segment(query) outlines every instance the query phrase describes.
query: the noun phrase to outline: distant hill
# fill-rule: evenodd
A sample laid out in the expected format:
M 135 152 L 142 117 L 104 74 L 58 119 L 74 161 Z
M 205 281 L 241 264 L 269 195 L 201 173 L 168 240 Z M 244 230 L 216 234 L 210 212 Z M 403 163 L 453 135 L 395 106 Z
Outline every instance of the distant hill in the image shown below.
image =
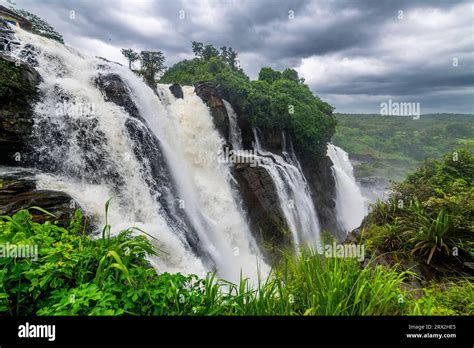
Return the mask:
M 350 158 L 355 162 L 355 173 L 357 177 L 365 177 L 375 175 L 381 176 L 393 180 L 399 180 L 403 178 L 407 171 L 413 170 L 426 158 L 439 158 L 445 153 L 464 147 L 472 151 L 474 147 L 474 115 L 470 114 L 424 114 L 417 121 L 410 117 L 382 116 L 378 114 L 335 114 L 338 121 L 337 130 L 333 140 L 334 144 L 343 148 L 350 154 Z

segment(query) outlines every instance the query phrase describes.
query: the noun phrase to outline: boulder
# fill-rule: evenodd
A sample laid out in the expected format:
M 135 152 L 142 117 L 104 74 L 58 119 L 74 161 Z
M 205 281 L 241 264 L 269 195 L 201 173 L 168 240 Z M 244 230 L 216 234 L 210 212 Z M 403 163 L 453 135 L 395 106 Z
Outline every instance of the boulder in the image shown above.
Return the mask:
M 201 98 L 210 109 L 213 120 L 216 127 L 224 139 L 229 139 L 229 120 L 225 106 L 221 99 L 221 95 L 216 86 L 213 82 L 203 82 L 195 85 L 195 91 L 197 95 Z
M 266 256 L 271 260 L 278 255 L 279 250 L 291 246 L 292 242 L 291 233 L 279 204 L 276 188 L 271 177 L 265 168 L 258 166 L 253 167 L 248 163 L 237 163 L 234 168 L 233 175 L 237 182 L 238 186 L 250 224 L 251 229 L 254 235 Z
M 41 223 L 48 220 L 57 220 L 62 227 L 67 225 L 76 208 L 80 208 L 80 205 L 72 197 L 65 193 L 58 191 L 37 189 L 36 181 L 33 172 L 22 170 L 13 170 L 0 173 L 0 215 L 11 215 L 22 209 L 26 209 L 37 206 L 55 215 L 56 219 L 36 209 L 29 209 L 33 217 L 33 221 Z
M 183 99 L 184 97 L 184 95 L 182 89 L 180 85 L 175 83 L 176 84 L 171 85 L 169 88 L 172 94 L 177 98 Z
M 38 97 L 38 93 L 37 86 L 41 79 L 38 73 L 31 67 L 25 64 L 16 62 L 15 60 L 7 56 L 0 55 L 0 151 L 2 155 L 0 158 L 0 164 L 7 165 L 18 165 L 22 163 L 27 142 L 31 134 L 33 125 L 32 115 L 34 102 Z

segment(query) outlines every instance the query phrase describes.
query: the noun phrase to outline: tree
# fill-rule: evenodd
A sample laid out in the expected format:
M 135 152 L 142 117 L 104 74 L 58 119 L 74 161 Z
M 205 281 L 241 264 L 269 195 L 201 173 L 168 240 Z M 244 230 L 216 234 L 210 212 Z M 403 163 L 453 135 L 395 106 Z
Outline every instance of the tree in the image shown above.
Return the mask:
M 238 56 L 237 52 L 232 49 L 231 47 L 227 48 L 228 47 L 224 46 L 220 48 L 221 52 L 220 57 L 221 55 L 222 60 L 232 69 L 234 70 L 238 70 Z
M 269 67 L 262 67 L 259 73 L 258 80 L 265 81 L 271 84 L 275 81 L 281 79 L 282 77 L 282 73 Z
M 132 69 L 132 64 L 139 59 L 139 54 L 132 49 L 121 49 L 121 53 L 125 56 L 129 63 L 129 68 Z
M 202 58 L 205 60 L 209 60 L 214 57 L 218 57 L 219 55 L 219 51 L 212 45 L 205 45 L 202 51 Z
M 282 78 L 300 83 L 304 83 L 304 78 L 299 78 L 299 76 L 296 70 L 288 68 L 282 72 Z
M 155 88 L 156 86 L 156 79 L 161 73 L 165 71 L 166 67 L 164 65 L 165 57 L 161 51 L 153 52 L 155 51 L 140 51 L 140 57 L 141 67 L 140 72 L 143 77 L 145 81 L 150 87 Z
M 199 58 L 203 58 L 203 43 L 195 42 L 197 41 L 192 41 L 192 49 L 195 56 Z

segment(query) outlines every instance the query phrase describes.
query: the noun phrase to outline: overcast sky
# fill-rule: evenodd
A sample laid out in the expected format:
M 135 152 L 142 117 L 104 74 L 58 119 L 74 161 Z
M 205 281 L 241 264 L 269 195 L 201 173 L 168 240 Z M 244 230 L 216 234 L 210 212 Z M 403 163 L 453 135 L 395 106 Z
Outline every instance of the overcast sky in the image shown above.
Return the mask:
M 420 102 L 421 113 L 440 112 L 474 113 L 474 1 L 433 0 L 427 1 L 333 0 L 319 1 L 291 0 L 169 0 L 141 1 L 101 0 L 11 0 L 19 8 L 24 8 L 44 18 L 63 35 L 66 43 L 85 54 L 100 56 L 126 64 L 120 52 L 120 48 L 129 47 L 138 50 L 160 50 L 165 52 L 168 67 L 181 59 L 192 58 L 191 41 L 211 43 L 217 47 L 230 46 L 239 52 L 241 65 L 251 78 L 256 78 L 261 67 L 268 66 L 279 69 L 291 67 L 297 70 L 316 94 L 336 107 L 336 112 L 380 112 L 380 103 L 390 100 L 401 102 Z

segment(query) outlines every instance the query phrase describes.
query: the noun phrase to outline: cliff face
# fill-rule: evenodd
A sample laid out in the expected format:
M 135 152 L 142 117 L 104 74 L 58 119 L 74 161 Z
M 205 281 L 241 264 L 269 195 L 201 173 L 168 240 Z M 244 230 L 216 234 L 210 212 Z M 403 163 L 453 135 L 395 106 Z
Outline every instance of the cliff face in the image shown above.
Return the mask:
M 33 67 L 23 64 L 18 64 L 6 57 L 0 57 L 0 148 L 2 152 L 0 166 L 18 166 L 28 164 L 28 145 L 33 129 L 32 106 L 39 97 L 37 86 L 42 80 Z M 271 177 L 265 168 L 244 163 L 233 163 L 232 173 L 242 200 L 242 207 L 246 213 L 254 235 L 269 259 L 273 259 L 277 255 L 279 250 L 290 247 L 292 242 L 291 233 L 278 200 L 277 190 Z M 135 105 L 129 96 L 125 86 L 119 76 L 112 74 L 98 76 L 95 83 L 102 90 L 105 99 L 123 107 L 133 118 L 126 125 L 129 132 L 133 134 L 137 141 L 135 150 L 138 157 L 146 153 L 153 153 L 156 157 L 152 162 L 153 177 L 157 179 L 153 184 L 165 189 L 174 190 L 173 185 L 168 179 L 169 175 L 157 140 L 142 132 L 133 119 L 143 122 Z M 32 176 L 0 174 L 0 211 L 4 214 L 10 214 L 29 205 L 37 205 L 53 211 L 64 220 L 71 214 L 69 206 L 72 198 L 62 193 L 38 190 Z M 317 160 L 304 158 L 299 156 L 303 172 L 310 187 L 314 204 L 323 230 L 329 230 L 342 239 L 335 215 L 335 184 L 331 169 L 331 160 L 325 156 Z M 225 139 L 229 139 L 229 118 L 219 90 L 213 83 L 206 82 L 196 85 L 196 92 L 210 108 L 216 128 Z M 291 134 L 272 129 L 260 129 L 259 137 L 263 147 L 267 150 L 280 155 L 291 141 Z M 255 141 L 251 125 L 246 116 L 236 106 L 237 122 L 242 134 L 242 144 L 244 149 L 253 150 Z M 169 88 L 177 98 L 182 97 L 182 90 L 177 84 Z M 149 147 L 153 148 L 157 151 L 144 151 Z M 37 217 L 38 221 L 46 217 Z
M 0 56 L 0 150 L 2 154 L 0 164 L 14 165 L 21 161 L 25 150 L 25 145 L 31 134 L 33 125 L 32 118 L 32 105 L 38 96 L 36 86 L 40 81 L 40 77 L 34 69 L 26 65 L 17 63 L 11 58 Z
M 331 160 L 327 155 L 316 160 L 301 158 L 300 161 L 304 175 L 308 182 L 311 189 L 313 201 L 315 205 L 319 218 L 322 230 L 330 231 L 338 240 L 342 241 L 345 237 L 345 233 L 341 228 L 337 220 L 335 207 L 336 185 L 331 168 L 333 164 Z
M 273 245 L 277 247 L 284 247 L 291 244 L 291 235 L 278 202 L 276 189 L 266 169 L 258 166 L 254 167 L 242 164 L 234 164 L 233 173 L 234 177 L 238 183 L 238 189 L 241 195 L 247 215 L 256 238 L 266 245 Z M 322 229 L 330 231 L 339 239 L 344 239 L 344 234 L 337 221 L 335 210 L 336 187 L 331 167 L 332 163 L 328 156 L 317 159 L 308 159 L 296 154 L 301 164 L 304 175 L 310 187 L 312 196 Z M 215 84 L 208 82 L 195 85 L 196 92 L 210 109 L 217 129 L 225 139 L 229 139 L 229 129 L 227 112 L 222 102 L 223 94 Z M 285 131 L 285 139 L 281 130 L 269 129 L 260 129 L 259 136 L 263 147 L 267 150 L 280 155 L 284 150 L 286 140 L 286 146 L 292 141 L 291 134 Z M 238 106 L 234 106 L 238 119 L 238 125 L 241 130 L 244 149 L 253 149 L 253 132 L 247 115 L 242 115 Z M 270 257 L 275 250 L 268 250 Z
M 291 234 L 283 213 L 278 203 L 278 198 L 276 188 L 269 174 L 265 168 L 257 166 L 252 166 L 247 163 L 233 163 L 232 174 L 237 182 L 237 188 L 241 196 L 244 209 L 255 237 L 266 257 L 272 259 L 278 254 L 278 250 L 288 248 L 291 244 Z M 223 102 L 221 93 L 211 81 L 195 85 L 196 93 L 206 104 L 210 108 L 214 123 L 223 138 L 229 140 L 229 118 Z M 252 149 L 254 140 L 249 123 L 239 117 L 238 126 L 242 130 L 243 144 L 243 149 Z M 231 147 L 229 142 L 226 147 Z
M 4 166 L 0 173 L 0 215 L 7 215 L 12 214 L 19 210 L 35 206 L 39 206 L 57 216 L 59 223 L 63 225 L 67 224 L 75 208 L 80 207 L 71 196 L 61 192 L 37 189 L 34 172 L 12 169 L 28 162 L 28 142 L 31 137 L 34 124 L 32 117 L 32 106 L 38 97 L 37 85 L 41 80 L 34 68 L 24 64 L 18 64 L 13 59 L 0 55 L 0 166 Z M 33 216 L 33 221 L 42 222 L 50 218 L 47 214 L 31 209 L 30 212 Z

